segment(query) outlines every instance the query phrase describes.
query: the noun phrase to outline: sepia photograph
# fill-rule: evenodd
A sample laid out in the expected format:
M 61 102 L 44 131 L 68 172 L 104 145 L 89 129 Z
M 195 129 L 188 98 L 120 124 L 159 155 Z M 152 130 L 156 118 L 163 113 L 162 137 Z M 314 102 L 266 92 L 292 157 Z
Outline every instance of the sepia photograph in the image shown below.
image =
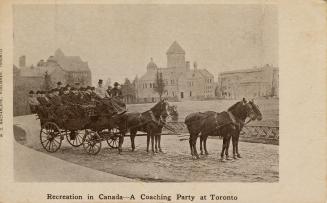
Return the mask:
M 279 182 L 279 98 L 278 7 L 273 4 L 178 4 L 174 5 L 150 4 L 85 5 L 81 4 L 13 4 L 13 84 L 14 180 L 18 182 L 263 182 L 270 183 Z

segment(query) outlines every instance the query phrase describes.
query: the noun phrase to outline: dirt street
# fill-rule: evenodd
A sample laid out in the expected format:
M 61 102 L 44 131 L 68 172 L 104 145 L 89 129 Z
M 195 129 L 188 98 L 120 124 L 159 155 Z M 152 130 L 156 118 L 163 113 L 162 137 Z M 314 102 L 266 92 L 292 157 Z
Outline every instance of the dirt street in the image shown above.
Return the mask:
M 47 153 L 42 147 L 39 141 L 39 123 L 30 116 L 25 117 L 18 117 L 15 121 L 17 124 L 24 123 L 24 127 L 29 134 L 27 140 L 26 145 L 30 147 L 61 159 L 84 166 L 113 174 L 144 181 L 169 181 L 173 182 L 196 181 L 240 182 L 277 182 L 279 178 L 278 165 L 278 153 L 279 147 L 275 145 L 271 145 L 240 142 L 239 147 L 240 152 L 243 158 L 224 162 L 219 162 L 218 154 L 221 150 L 222 140 L 216 139 L 208 139 L 208 144 L 209 156 L 201 156 L 201 160 L 192 160 L 189 150 L 189 145 L 188 140 L 182 140 L 177 136 L 162 136 L 162 146 L 164 153 L 153 154 L 151 153 L 146 153 L 146 137 L 136 137 L 136 151 L 131 153 L 129 137 L 125 138 L 123 153 L 119 156 L 117 150 L 109 149 L 106 142 L 102 143 L 103 148 L 99 154 L 95 156 L 89 155 L 84 151 L 83 147 L 75 148 L 69 145 L 67 141 L 63 139 L 63 144 L 57 152 L 52 154 Z M 233 152 L 230 147 L 230 154 Z

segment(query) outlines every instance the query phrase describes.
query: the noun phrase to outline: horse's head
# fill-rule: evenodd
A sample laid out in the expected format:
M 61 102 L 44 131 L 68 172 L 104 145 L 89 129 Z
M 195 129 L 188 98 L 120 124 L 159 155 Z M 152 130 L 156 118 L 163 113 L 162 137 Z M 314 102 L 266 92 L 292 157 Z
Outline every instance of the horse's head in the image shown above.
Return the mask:
M 258 121 L 262 120 L 263 117 L 261 112 L 260 111 L 260 110 L 257 104 L 254 103 L 254 100 L 252 100 L 248 102 L 251 106 L 253 110 L 257 117 L 256 118 Z
M 239 119 L 245 121 L 245 120 L 248 116 L 251 120 L 255 120 L 257 118 L 257 114 L 254 111 L 251 104 L 249 102 L 248 103 L 244 97 L 243 100 L 238 102 L 229 108 L 228 111 L 233 112 L 231 113 Z
M 156 117 L 161 118 L 164 120 L 168 117 L 169 113 L 168 109 L 169 105 L 168 101 L 167 101 L 164 99 L 163 99 L 159 101 L 155 106 L 151 108 L 152 111 Z

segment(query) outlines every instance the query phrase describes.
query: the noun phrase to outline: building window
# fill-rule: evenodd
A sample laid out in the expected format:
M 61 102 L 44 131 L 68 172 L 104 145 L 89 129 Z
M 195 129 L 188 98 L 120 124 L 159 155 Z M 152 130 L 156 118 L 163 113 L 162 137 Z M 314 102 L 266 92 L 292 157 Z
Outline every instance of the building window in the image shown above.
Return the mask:
M 150 88 L 152 88 L 152 83 L 150 83 Z
M 192 91 L 190 91 L 190 97 L 192 97 Z

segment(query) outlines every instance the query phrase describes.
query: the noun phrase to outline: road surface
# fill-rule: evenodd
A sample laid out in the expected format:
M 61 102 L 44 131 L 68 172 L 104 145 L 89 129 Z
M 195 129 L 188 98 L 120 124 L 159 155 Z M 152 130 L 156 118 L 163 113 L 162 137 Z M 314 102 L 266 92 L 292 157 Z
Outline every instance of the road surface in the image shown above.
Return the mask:
M 279 146 L 273 145 L 239 142 L 239 149 L 243 158 L 220 163 L 218 155 L 221 149 L 222 141 L 218 139 L 208 139 L 208 145 L 209 156 L 203 156 L 198 160 L 192 160 L 190 153 L 188 140 L 184 140 L 172 135 L 162 136 L 162 145 L 164 153 L 153 154 L 151 153 L 146 153 L 146 137 L 136 137 L 136 151 L 131 153 L 129 137 L 125 138 L 122 155 L 118 155 L 117 150 L 113 150 L 107 147 L 106 142 L 103 142 L 103 148 L 99 154 L 95 156 L 89 155 L 84 151 L 83 147 L 75 148 L 71 147 L 66 140 L 63 140 L 63 145 L 56 153 L 48 154 L 42 147 L 39 141 L 39 122 L 32 116 L 26 116 L 22 117 L 15 117 L 14 123 L 26 130 L 27 134 L 25 145 L 36 150 L 69 162 L 104 172 L 142 181 L 182 182 L 189 181 L 195 181 L 234 182 L 276 182 L 279 180 L 278 163 Z

